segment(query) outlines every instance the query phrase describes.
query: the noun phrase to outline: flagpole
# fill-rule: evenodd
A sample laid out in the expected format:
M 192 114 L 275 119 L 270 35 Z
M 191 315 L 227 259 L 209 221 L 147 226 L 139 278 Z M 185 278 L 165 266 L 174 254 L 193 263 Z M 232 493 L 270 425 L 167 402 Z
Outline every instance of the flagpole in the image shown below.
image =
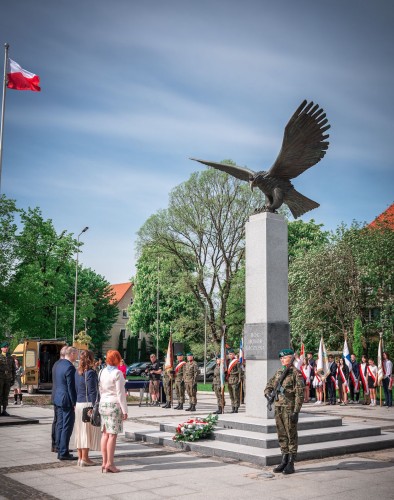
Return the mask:
M 5 112 L 5 103 L 7 83 L 7 68 L 8 54 L 9 44 L 5 42 L 4 47 L 5 51 L 4 52 L 4 69 L 3 78 L 2 101 L 1 118 L 0 141 L 0 196 L 1 194 L 1 187 L 2 167 L 3 145 L 4 118 Z

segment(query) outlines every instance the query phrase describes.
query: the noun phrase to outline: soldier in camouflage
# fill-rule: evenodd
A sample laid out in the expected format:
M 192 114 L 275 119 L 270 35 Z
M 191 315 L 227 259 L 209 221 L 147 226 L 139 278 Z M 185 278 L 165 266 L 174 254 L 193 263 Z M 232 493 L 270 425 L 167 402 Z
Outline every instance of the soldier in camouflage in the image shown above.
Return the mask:
M 185 385 L 184 378 L 186 363 L 183 359 L 183 353 L 177 353 L 177 364 L 175 368 L 175 374 L 174 372 L 175 382 L 175 389 L 178 401 L 178 405 L 174 409 L 178 410 L 182 410 L 185 398 Z
M 298 441 L 297 428 L 298 416 L 302 406 L 304 398 L 304 385 L 301 374 L 293 365 L 294 355 L 294 351 L 290 349 L 284 349 L 278 353 L 282 366 L 267 383 L 264 393 L 267 398 L 276 389 L 278 396 L 275 402 L 275 418 L 279 443 L 282 455 L 282 460 L 280 464 L 272 470 L 276 473 L 281 472 L 284 474 L 290 474 L 294 473 L 294 462 L 296 458 Z M 278 383 L 285 369 L 289 368 L 288 372 L 279 388 Z
M 172 396 L 173 398 L 172 389 L 172 383 L 174 372 L 171 370 L 163 370 L 163 386 L 166 397 L 166 404 L 161 407 L 164 408 L 171 408 L 172 404 Z
M 189 398 L 190 406 L 184 411 L 196 411 L 197 397 L 197 378 L 199 371 L 197 363 L 194 361 L 192 353 L 187 353 L 187 362 L 184 375 L 185 387 Z
M 218 410 L 212 413 L 215 414 L 220 414 L 224 413 L 224 408 L 225 404 L 224 393 L 222 396 L 221 385 L 220 370 L 221 360 L 221 356 L 217 354 L 216 359 L 216 364 L 213 375 L 213 381 L 212 388 L 217 398 Z
M 228 350 L 230 359 L 227 370 L 228 386 L 228 390 L 232 405 L 232 409 L 231 413 L 238 413 L 238 409 L 240 405 L 240 391 L 241 373 L 241 369 L 239 361 L 235 354 L 233 349 Z
M 15 379 L 16 369 L 14 359 L 8 352 L 9 345 L 7 341 L 1 342 L 0 365 L 0 416 L 10 416 L 6 410 L 8 404 L 8 400 L 10 388 L 14 383 Z

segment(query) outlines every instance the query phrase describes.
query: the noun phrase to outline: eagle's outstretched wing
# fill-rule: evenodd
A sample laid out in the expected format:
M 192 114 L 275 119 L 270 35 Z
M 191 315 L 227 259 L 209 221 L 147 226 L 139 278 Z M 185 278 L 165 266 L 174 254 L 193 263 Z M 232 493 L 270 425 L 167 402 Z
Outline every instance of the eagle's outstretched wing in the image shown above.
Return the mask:
M 225 172 L 241 180 L 248 181 L 252 180 L 255 174 L 255 172 L 245 167 L 241 167 L 237 165 L 233 165 L 224 163 L 219 163 L 201 160 L 200 159 L 190 158 L 191 160 L 196 161 L 214 168 Z
M 324 156 L 329 144 L 326 140 L 329 136 L 323 134 L 330 128 L 323 109 L 319 108 L 319 105 L 312 102 L 308 103 L 304 100 L 290 119 L 285 128 L 282 147 L 276 160 L 268 173 L 272 176 L 288 179 L 295 178 L 307 169 L 319 162 Z

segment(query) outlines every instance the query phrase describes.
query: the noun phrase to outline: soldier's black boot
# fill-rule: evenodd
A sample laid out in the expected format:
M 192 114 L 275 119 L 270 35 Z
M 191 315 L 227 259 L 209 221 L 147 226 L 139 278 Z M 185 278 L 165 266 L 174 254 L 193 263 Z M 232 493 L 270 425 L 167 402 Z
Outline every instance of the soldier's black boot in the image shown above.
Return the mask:
M 178 410 L 180 406 L 180 403 L 177 403 L 179 404 L 175 407 L 173 408 L 176 410 Z
M 213 412 L 213 414 L 222 414 L 223 412 L 222 413 L 222 408 L 219 406 L 217 410 L 218 411 Z
M 287 465 L 289 460 L 289 455 L 287 454 L 283 454 L 282 452 L 282 460 L 280 464 L 273 469 L 274 474 L 275 473 L 278 473 L 283 472 Z
M 235 407 L 232 407 L 232 411 L 229 413 L 235 413 Z
M 295 454 L 289 454 L 289 457 L 288 462 L 286 466 L 283 471 L 283 474 L 293 474 L 295 471 L 294 467 L 295 457 L 296 457 Z
M 234 413 L 238 413 L 238 407 L 234 407 Z
M 190 406 L 192 406 L 190 411 L 194 412 L 195 410 L 196 412 L 196 405 L 194 404 L 192 405 Z
M 182 404 L 180 403 L 175 409 L 179 410 L 183 410 L 183 402 Z
M 185 411 L 191 411 L 192 409 L 192 404 L 190 404 L 188 408 L 185 409 Z

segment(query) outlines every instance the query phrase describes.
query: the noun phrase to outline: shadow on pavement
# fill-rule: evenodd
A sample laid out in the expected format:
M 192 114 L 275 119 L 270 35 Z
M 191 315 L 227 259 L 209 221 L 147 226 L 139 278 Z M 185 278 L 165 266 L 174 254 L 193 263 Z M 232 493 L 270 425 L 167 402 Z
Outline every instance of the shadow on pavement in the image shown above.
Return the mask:
M 297 467 L 297 473 L 304 473 L 327 472 L 337 470 L 351 470 L 355 471 L 370 470 L 374 470 L 390 468 L 394 468 L 394 462 L 381 462 L 373 460 L 373 461 L 366 460 L 362 461 L 350 460 L 348 461 L 341 462 L 334 465 L 329 465 L 317 467 L 303 468 Z

